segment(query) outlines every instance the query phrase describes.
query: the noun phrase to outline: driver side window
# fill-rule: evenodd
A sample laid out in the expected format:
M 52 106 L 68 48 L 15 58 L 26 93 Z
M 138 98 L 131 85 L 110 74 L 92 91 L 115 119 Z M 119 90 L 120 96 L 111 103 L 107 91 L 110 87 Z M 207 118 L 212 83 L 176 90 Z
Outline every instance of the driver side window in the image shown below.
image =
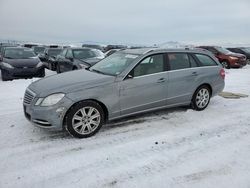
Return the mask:
M 164 58 L 163 54 L 156 54 L 158 55 L 153 55 L 148 57 L 143 60 L 134 68 L 133 72 L 133 76 L 136 77 L 140 76 L 147 75 L 155 73 L 162 72 L 164 71 Z

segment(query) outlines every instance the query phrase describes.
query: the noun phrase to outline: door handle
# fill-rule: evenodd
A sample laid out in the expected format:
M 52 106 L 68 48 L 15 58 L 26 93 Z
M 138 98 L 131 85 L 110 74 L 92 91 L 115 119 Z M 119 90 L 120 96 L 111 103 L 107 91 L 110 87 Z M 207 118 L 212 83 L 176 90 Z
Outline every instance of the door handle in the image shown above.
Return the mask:
M 161 78 L 157 80 L 157 83 L 161 83 L 165 82 L 165 78 Z
M 190 75 L 194 76 L 198 76 L 197 72 L 192 72 L 192 74 Z

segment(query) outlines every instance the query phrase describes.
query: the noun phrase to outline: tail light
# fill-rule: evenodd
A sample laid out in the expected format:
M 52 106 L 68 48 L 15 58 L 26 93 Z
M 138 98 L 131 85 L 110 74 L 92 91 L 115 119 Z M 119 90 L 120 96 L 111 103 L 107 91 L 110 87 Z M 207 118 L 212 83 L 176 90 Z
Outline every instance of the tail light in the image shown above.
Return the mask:
M 220 75 L 224 80 L 225 78 L 225 70 L 222 68 L 220 71 Z

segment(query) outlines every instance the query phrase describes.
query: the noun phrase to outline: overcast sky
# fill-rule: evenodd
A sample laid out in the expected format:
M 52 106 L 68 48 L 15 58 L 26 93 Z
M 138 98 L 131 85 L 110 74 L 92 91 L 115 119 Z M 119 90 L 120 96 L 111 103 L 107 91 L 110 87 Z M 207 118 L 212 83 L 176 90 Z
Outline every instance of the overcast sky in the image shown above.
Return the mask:
M 250 0 L 153 0 L 149 1 L 145 0 L 0 0 L 0 39 L 7 39 L 24 40 L 40 42 L 70 42 L 91 41 L 115 43 L 154 44 L 163 43 L 167 41 L 177 41 L 186 43 L 201 44 L 216 44 L 233 43 L 237 44 L 241 43 L 250 44 Z

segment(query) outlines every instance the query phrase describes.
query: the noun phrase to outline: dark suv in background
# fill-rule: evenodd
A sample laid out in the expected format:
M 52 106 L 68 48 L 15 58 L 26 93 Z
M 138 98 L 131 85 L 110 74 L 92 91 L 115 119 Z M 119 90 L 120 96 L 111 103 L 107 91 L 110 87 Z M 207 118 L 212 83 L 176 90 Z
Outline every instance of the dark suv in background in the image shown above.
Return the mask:
M 57 73 L 59 73 L 73 70 L 85 68 L 88 68 L 100 61 L 101 59 L 105 58 L 105 56 L 102 51 L 98 50 L 99 49 L 87 48 L 65 48 L 60 55 L 58 55 L 55 61 L 56 63 L 56 69 Z
M 48 69 L 52 70 L 56 70 L 55 63 L 56 56 L 60 54 L 61 53 L 63 49 L 61 48 L 46 48 L 43 53 L 38 56 L 40 59 Z
M 217 58 L 224 68 L 228 68 L 226 69 L 233 68 L 237 68 L 245 66 L 247 63 L 246 56 L 238 53 L 234 53 L 224 48 L 217 46 L 199 46 L 198 48 L 206 49 L 207 50 L 213 53 L 216 58 Z

